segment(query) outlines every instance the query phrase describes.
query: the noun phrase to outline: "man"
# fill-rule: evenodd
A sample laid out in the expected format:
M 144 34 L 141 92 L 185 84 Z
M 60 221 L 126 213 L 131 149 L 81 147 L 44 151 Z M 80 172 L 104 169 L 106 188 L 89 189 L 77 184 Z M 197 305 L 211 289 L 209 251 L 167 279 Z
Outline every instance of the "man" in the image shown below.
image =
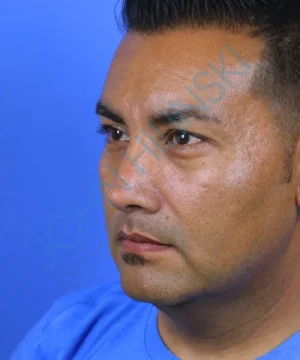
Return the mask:
M 12 359 L 19 359 L 156 360 L 207 360 L 300 359 L 300 225 L 298 211 L 300 203 L 300 108 L 300 4 L 296 1 L 225 0 L 218 3 L 212 0 L 126 0 L 123 5 L 123 20 L 127 32 L 114 58 L 97 111 L 101 121 L 99 132 L 107 134 L 107 142 L 100 164 L 100 175 L 105 202 L 106 217 L 111 253 L 120 273 L 120 283 L 108 284 L 60 298 L 19 346 Z

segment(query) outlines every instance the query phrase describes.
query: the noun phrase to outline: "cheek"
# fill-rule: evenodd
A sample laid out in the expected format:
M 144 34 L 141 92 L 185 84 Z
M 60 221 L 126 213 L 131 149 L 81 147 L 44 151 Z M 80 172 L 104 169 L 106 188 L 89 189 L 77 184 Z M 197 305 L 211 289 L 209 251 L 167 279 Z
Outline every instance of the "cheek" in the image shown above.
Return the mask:
M 182 241 L 183 251 L 188 253 L 192 256 L 201 250 L 204 256 L 207 251 L 207 255 L 214 246 L 214 239 L 218 238 L 220 233 L 224 232 L 223 228 L 226 227 L 226 218 L 230 218 L 234 217 L 234 211 L 230 208 L 234 205 L 229 201 L 230 195 L 222 183 L 224 169 L 219 168 L 211 169 L 206 168 L 196 173 L 188 172 L 172 177 L 172 186 L 169 184 L 172 191 L 165 194 L 165 198 L 176 222 L 180 224 L 186 240 Z
M 248 232 L 254 219 L 253 213 L 261 211 L 262 205 L 266 202 L 269 195 L 268 188 L 262 186 L 263 182 L 260 177 L 255 175 L 255 168 L 252 163 L 244 160 L 237 160 L 233 163 L 229 164 L 223 161 L 213 168 L 208 166 L 205 168 L 193 173 L 188 172 L 172 177 L 172 191 L 167 194 L 166 200 L 178 221 L 182 226 L 187 239 L 192 239 L 191 250 L 195 244 L 194 251 L 201 249 L 203 251 L 214 252 L 217 248 L 219 252 L 232 242 L 231 246 L 235 246 L 235 236 L 239 231 L 238 229 L 244 228 L 244 237 L 249 238 Z M 247 224 L 248 228 L 244 225 Z
M 110 185 L 112 185 L 116 184 L 116 180 L 115 177 L 112 172 L 108 167 L 107 165 L 107 161 L 104 153 L 100 159 L 98 169 L 101 188 L 102 198 L 103 198 L 102 202 L 104 210 L 104 214 L 107 226 L 109 226 L 110 222 L 109 219 L 111 219 L 115 211 L 114 207 L 110 203 L 107 197 L 108 195 L 108 189 L 110 189 Z M 108 227 L 108 231 L 109 233 L 109 229 Z
M 212 170 L 202 170 L 197 174 L 181 177 L 181 180 L 174 180 L 174 192 L 173 199 L 177 198 L 176 211 L 187 240 L 182 249 L 188 262 L 197 268 L 218 269 L 224 274 L 240 268 L 251 266 L 252 262 L 259 258 L 258 253 L 262 258 L 269 253 L 277 251 L 282 245 L 284 235 L 291 225 L 286 214 L 282 217 L 286 220 L 281 222 L 283 207 L 288 200 L 283 185 L 280 185 L 280 172 L 276 171 L 276 164 L 269 159 L 261 157 L 254 167 L 254 161 L 245 158 L 236 160 L 227 166 L 220 166 Z
M 116 187 L 121 186 L 121 182 L 119 180 L 118 172 L 116 164 L 116 161 L 108 155 L 105 149 L 104 152 L 100 160 L 98 169 L 99 171 L 99 176 L 102 193 L 104 197 L 108 196 L 108 191 L 112 188 Z
M 99 176 L 101 181 L 106 180 L 109 173 L 107 170 L 107 158 L 105 150 L 104 151 L 100 159 L 99 164 L 99 168 L 98 166 L 99 172 Z

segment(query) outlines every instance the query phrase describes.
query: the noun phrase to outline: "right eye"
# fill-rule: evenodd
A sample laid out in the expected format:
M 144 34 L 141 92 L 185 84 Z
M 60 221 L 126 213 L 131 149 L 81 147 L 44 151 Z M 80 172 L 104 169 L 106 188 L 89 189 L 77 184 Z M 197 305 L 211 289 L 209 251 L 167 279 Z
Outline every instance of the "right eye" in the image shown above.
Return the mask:
M 99 125 L 97 129 L 97 133 L 105 135 L 107 135 L 107 141 L 109 142 L 124 141 L 129 140 L 129 137 L 121 130 L 115 127 L 108 125 Z M 127 136 L 127 139 L 125 139 L 121 140 L 123 135 Z

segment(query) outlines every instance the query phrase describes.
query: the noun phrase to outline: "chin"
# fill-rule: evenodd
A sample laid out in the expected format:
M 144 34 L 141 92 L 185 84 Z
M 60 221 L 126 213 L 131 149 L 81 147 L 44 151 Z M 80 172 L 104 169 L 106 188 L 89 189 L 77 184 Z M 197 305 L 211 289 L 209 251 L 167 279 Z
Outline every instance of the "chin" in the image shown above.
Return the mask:
M 166 307 L 178 305 L 183 303 L 191 299 L 194 295 L 187 295 L 186 288 L 182 289 L 174 282 L 170 283 L 165 279 L 160 279 L 159 281 L 152 279 L 147 280 L 139 278 L 140 279 L 135 278 L 133 279 L 125 276 L 121 276 L 121 285 L 124 292 L 127 296 L 134 300 L 139 302 L 150 303 L 157 307 Z

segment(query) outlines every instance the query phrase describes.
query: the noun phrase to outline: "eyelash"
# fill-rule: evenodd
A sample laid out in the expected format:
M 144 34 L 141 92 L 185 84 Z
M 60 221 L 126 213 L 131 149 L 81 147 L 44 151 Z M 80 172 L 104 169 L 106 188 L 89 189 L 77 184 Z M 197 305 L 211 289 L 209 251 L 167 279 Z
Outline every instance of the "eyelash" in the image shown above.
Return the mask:
M 189 132 L 182 129 L 170 129 L 168 133 L 166 135 L 158 136 L 158 139 L 164 141 L 169 141 L 164 139 L 167 138 L 171 135 L 177 132 L 183 132 L 186 134 L 196 138 L 202 142 L 208 142 L 208 139 L 202 136 L 197 135 Z M 121 130 L 119 131 L 123 132 L 122 130 L 117 128 L 110 125 L 98 125 L 97 129 L 97 133 L 102 134 L 100 135 L 105 135 L 109 134 L 109 131 L 113 129 L 114 130 Z M 186 144 L 182 145 L 177 144 L 173 144 L 173 146 L 175 145 L 183 147 L 184 146 L 191 146 Z M 169 144 L 171 142 L 165 142 L 165 144 Z M 113 142 L 117 142 L 117 140 L 112 140 Z

